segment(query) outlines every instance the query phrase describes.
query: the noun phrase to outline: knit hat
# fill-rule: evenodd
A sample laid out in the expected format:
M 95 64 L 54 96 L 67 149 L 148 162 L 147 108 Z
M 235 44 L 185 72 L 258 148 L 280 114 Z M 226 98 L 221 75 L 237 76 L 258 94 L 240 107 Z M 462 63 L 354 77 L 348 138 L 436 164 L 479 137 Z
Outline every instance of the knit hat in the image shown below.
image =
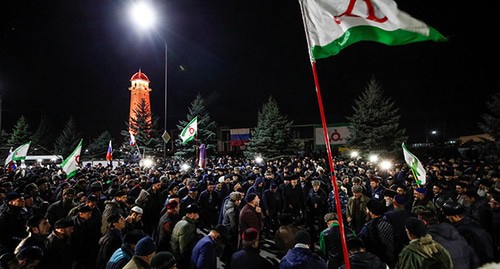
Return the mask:
M 257 240 L 259 236 L 259 233 L 257 229 L 253 228 L 248 228 L 243 232 L 242 237 L 242 239 L 247 242 L 253 242 Z
M 93 195 L 89 195 L 87 198 L 87 201 L 96 202 L 98 201 L 97 196 L 92 194 Z
M 421 220 L 417 218 L 413 217 L 410 217 L 406 219 L 405 224 L 406 229 L 412 234 L 418 238 L 419 238 L 427 234 L 427 229 L 425 223 Z
M 151 269 L 169 269 L 175 265 L 176 263 L 175 257 L 169 252 L 167 251 L 161 251 L 157 253 L 156 253 L 151 260 L 150 267 L 151 265 Z
M 422 194 L 426 195 L 427 193 L 427 189 L 421 187 L 417 187 L 416 189 L 415 187 L 415 191 Z
M 151 237 L 147 236 L 145 237 L 144 237 L 138 241 L 135 248 L 134 255 L 139 256 L 147 256 L 155 252 L 156 250 L 156 245 L 154 241 Z
M 253 201 L 257 195 L 258 194 L 253 193 L 249 193 L 249 195 L 248 193 L 245 199 L 246 202 L 249 203 Z
M 382 215 L 385 213 L 385 209 L 383 204 L 377 200 L 373 199 L 370 199 L 367 204 L 366 206 L 370 212 L 378 216 Z
M 131 211 L 135 212 L 139 214 L 143 214 L 143 210 L 142 208 L 138 206 L 135 206 L 131 208 Z
M 230 199 L 233 201 L 241 200 L 242 198 L 242 194 L 238 192 L 234 192 L 230 193 Z
M 397 204 L 401 205 L 405 205 L 407 201 L 407 198 L 406 197 L 402 195 L 396 194 L 394 197 L 394 202 L 395 200 Z

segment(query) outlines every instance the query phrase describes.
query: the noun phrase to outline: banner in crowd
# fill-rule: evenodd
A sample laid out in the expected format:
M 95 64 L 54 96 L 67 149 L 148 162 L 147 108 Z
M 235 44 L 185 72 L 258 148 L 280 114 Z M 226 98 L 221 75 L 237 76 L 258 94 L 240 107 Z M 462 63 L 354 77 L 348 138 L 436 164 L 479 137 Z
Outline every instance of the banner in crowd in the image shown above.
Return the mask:
M 350 133 L 347 126 L 343 125 L 339 126 L 328 127 L 328 133 L 331 145 L 342 145 L 346 144 L 346 138 L 348 138 L 350 134 Z M 322 128 L 315 128 L 315 145 L 325 145 L 325 142 Z
M 249 141 L 251 137 L 249 128 L 242 128 L 238 129 L 230 129 L 230 145 L 236 147 L 244 145 Z

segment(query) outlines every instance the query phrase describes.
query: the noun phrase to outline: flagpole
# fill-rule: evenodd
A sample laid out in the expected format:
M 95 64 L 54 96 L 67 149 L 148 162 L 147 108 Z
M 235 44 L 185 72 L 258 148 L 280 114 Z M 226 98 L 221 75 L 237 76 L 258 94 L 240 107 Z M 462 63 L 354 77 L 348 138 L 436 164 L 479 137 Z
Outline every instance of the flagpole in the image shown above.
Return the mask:
M 197 166 L 198 164 L 199 158 L 198 141 L 198 132 L 196 132 L 195 139 L 195 167 L 198 168 Z
M 336 181 L 335 170 L 328 132 L 326 120 L 324 113 L 324 109 L 320 90 L 320 86 L 315 61 L 311 54 L 311 48 L 308 37 L 309 33 L 306 22 L 304 16 L 304 8 L 302 0 L 299 0 L 306 38 L 307 43 L 308 51 L 310 58 L 313 76 L 315 85 L 316 93 L 321 119 L 326 150 L 328 155 L 329 165 L 331 173 L 331 178 L 333 189 L 339 226 L 344 260 L 346 269 L 351 269 L 350 265 L 345 233 L 342 212 L 338 190 L 337 179 Z

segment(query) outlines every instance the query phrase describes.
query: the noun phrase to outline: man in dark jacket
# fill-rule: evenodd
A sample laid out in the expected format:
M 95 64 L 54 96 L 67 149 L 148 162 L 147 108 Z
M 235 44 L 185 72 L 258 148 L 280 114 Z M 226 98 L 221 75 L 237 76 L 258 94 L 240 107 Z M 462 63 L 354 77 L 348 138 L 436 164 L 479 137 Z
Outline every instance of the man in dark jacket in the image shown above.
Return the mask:
M 320 233 L 320 253 L 327 262 L 329 268 L 337 268 L 344 263 L 344 258 L 340 233 L 338 218 L 336 213 L 327 213 L 324 217 L 324 221 L 327 225 L 327 228 Z M 344 227 L 344 233 L 346 237 L 351 237 L 355 236 L 354 231 L 348 227 Z
M 363 241 L 358 238 L 354 237 L 347 240 L 347 246 L 349 253 L 349 260 L 351 269 L 385 269 L 389 267 L 386 264 L 380 260 L 380 258 L 375 255 L 371 253 L 366 251 L 364 245 Z M 346 267 L 345 262 L 343 265 L 338 268 L 345 269 Z
M 24 199 L 22 195 L 16 192 L 9 192 L 5 198 L 7 209 L 0 213 L 0 255 L 9 252 L 13 252 L 16 247 L 22 239 L 26 237 L 28 234 L 26 230 L 26 221 L 25 216 L 21 213 L 24 205 Z
M 101 234 L 105 235 L 109 226 L 107 220 L 111 215 L 113 215 L 117 214 L 121 216 L 127 216 L 129 212 L 126 203 L 128 197 L 127 193 L 126 193 L 122 191 L 118 191 L 114 196 L 113 200 L 107 201 L 105 203 L 105 208 L 102 214 Z
M 40 248 L 43 253 L 47 253 L 48 241 L 47 237 L 50 233 L 51 226 L 47 219 L 42 215 L 36 215 L 29 218 L 27 222 L 28 229 L 29 235 L 20 242 L 17 246 L 14 252 L 17 256 L 21 249 L 30 246 L 36 246 Z
M 205 236 L 197 242 L 192 251 L 189 268 L 196 269 L 200 268 L 207 269 L 217 269 L 217 260 L 216 249 L 218 244 L 220 244 L 225 235 L 227 231 L 226 227 L 220 223 L 214 228 Z
M 124 218 L 118 214 L 114 214 L 108 217 L 107 222 L 109 227 L 107 232 L 99 241 L 99 250 L 97 260 L 97 269 L 103 269 L 106 265 L 112 255 L 123 243 L 123 236 L 121 232 L 125 227 L 126 222 Z
M 294 248 L 290 249 L 285 256 L 281 259 L 280 264 L 280 269 L 305 269 L 309 268 L 320 269 L 326 269 L 327 267 L 325 260 L 310 250 L 311 239 L 308 232 L 304 230 L 299 230 L 295 236 L 295 244 Z
M 46 254 L 45 252 L 41 268 L 62 269 L 72 268 L 73 260 L 73 256 L 72 249 L 70 243 L 70 238 L 73 232 L 74 223 L 71 219 L 67 218 L 63 218 L 55 222 L 53 231 L 48 237 L 48 249 Z
M 240 212 L 239 218 L 240 236 L 247 228 L 255 228 L 260 233 L 263 229 L 263 214 L 261 208 L 259 207 L 260 197 L 253 192 L 246 197 L 246 204 Z M 241 239 L 239 244 L 241 246 Z
M 202 191 L 198 198 L 198 204 L 201 210 L 200 215 L 201 223 L 204 227 L 209 228 L 214 227 L 217 223 L 218 212 L 221 205 L 221 199 L 218 192 L 214 191 L 215 187 L 214 183 L 208 180 L 206 189 Z
M 89 221 L 92 215 L 92 209 L 88 206 L 81 206 L 78 210 L 78 214 L 72 218 L 73 222 L 74 222 L 73 231 L 70 241 L 72 248 L 73 258 L 76 268 L 94 268 L 97 256 L 94 256 L 93 249 L 97 248 L 97 241 L 93 240 L 93 235 L 99 232 Z
M 68 214 L 75 205 L 73 202 L 74 197 L 76 194 L 74 188 L 67 188 L 62 191 L 62 198 L 59 200 L 51 204 L 48 208 L 46 213 L 46 217 L 49 221 L 52 227 L 56 221 L 60 219 L 68 216 Z
M 106 265 L 106 269 L 120 269 L 124 267 L 124 265 L 128 263 L 134 254 L 135 249 L 137 242 L 141 239 L 146 236 L 142 231 L 135 230 L 125 234 L 122 246 L 113 253 Z
M 247 228 L 242 234 L 242 248 L 238 251 L 233 254 L 228 268 L 239 269 L 251 269 L 256 268 L 269 269 L 273 269 L 273 264 L 260 255 L 259 237 L 259 233 L 256 229 L 252 228 Z

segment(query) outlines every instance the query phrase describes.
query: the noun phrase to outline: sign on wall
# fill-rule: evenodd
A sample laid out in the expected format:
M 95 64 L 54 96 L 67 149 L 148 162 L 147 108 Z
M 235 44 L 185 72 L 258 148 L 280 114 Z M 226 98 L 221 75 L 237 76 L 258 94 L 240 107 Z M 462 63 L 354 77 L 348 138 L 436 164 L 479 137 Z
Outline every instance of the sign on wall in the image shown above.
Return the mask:
M 349 131 L 347 125 L 342 125 L 344 126 L 338 126 L 328 127 L 328 132 L 330 145 L 341 145 L 346 144 L 346 139 L 349 135 Z M 315 145 L 325 145 L 324 135 L 323 134 L 323 128 L 315 128 Z

